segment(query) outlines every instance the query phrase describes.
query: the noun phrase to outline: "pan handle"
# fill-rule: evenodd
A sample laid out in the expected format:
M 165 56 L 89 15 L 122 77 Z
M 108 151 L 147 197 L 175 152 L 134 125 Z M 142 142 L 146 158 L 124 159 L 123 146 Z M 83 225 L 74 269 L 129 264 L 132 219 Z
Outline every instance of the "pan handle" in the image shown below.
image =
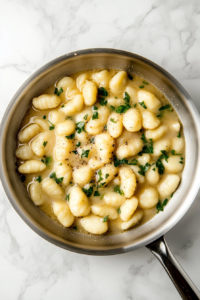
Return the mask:
M 163 236 L 151 243 L 146 246 L 155 256 L 160 262 L 163 266 L 174 284 L 183 300 L 195 300 L 200 299 L 200 293 L 194 284 L 176 260 L 172 253 L 168 247 L 166 242 L 164 238 L 164 236 Z

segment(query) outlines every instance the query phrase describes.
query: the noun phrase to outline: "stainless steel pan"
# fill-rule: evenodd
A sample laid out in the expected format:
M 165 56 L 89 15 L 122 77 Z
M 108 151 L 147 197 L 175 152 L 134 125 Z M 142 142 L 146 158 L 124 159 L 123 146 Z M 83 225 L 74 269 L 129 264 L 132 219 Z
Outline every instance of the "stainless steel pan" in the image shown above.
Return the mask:
M 176 286 L 183 299 L 200 299 L 200 293 L 193 284 L 175 260 L 167 246 L 163 236 L 168 231 L 179 221 L 189 208 L 195 198 L 199 188 L 200 166 L 200 127 L 199 116 L 194 104 L 188 94 L 176 79 L 163 69 L 154 63 L 142 57 L 135 54 L 119 50 L 109 49 L 88 49 L 67 54 L 56 59 L 45 65 L 31 76 L 22 86 L 14 96 L 7 109 L 2 120 L 0 132 L 0 150 L 1 180 L 7 196 L 14 208 L 26 223 L 37 233 L 42 237 L 52 243 L 67 250 L 83 254 L 100 255 L 110 255 L 128 252 L 143 246 L 147 246 L 161 262 Z M 97 68 L 107 68 L 121 69 L 133 74 L 139 75 L 159 89 L 168 99 L 176 110 L 183 125 L 186 142 L 186 158 L 182 181 L 180 186 L 172 199 L 165 208 L 164 212 L 160 213 L 147 223 L 142 226 L 114 236 L 94 236 L 86 235 L 67 229 L 55 223 L 38 209 L 29 198 L 16 172 L 15 160 L 16 137 L 21 121 L 29 106 L 32 98 L 41 92 L 52 83 L 64 76 L 81 70 L 92 69 Z

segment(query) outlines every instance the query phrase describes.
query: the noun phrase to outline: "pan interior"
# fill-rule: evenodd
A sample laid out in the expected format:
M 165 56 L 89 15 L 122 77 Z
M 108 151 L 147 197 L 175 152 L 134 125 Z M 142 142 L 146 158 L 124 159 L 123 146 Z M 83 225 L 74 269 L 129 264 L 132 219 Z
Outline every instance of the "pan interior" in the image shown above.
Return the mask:
M 5 113 L 1 126 L 1 138 L 0 142 L 1 160 L 1 179 L 6 193 L 13 206 L 28 225 L 35 231 L 44 238 L 60 247 L 77 252 L 88 254 L 100 255 L 115 254 L 132 250 L 147 244 L 160 236 L 169 230 L 184 214 L 190 206 L 194 199 L 199 186 L 197 177 L 200 169 L 199 154 L 200 156 L 199 145 L 200 136 L 199 129 L 199 119 L 198 114 L 189 96 L 179 83 L 169 74 L 155 64 L 137 55 L 123 51 L 108 49 L 91 49 L 76 52 L 61 57 L 51 62 L 43 67 L 31 76 L 18 91 L 9 105 Z M 186 160 L 181 183 L 173 198 L 165 208 L 164 212 L 158 214 L 148 222 L 141 226 L 118 235 L 104 236 L 85 235 L 65 228 L 54 222 L 37 208 L 32 202 L 28 196 L 16 172 L 15 160 L 16 136 L 20 126 L 21 121 L 27 110 L 33 97 L 36 96 L 52 83 L 65 76 L 79 71 L 98 68 L 126 70 L 129 73 L 137 75 L 149 82 L 162 92 L 176 110 L 183 126 L 186 144 Z

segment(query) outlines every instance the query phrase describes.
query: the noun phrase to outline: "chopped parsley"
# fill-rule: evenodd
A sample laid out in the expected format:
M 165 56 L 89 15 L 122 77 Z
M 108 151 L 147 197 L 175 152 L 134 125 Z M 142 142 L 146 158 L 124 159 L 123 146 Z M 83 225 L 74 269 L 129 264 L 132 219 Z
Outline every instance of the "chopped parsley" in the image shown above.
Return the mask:
M 133 80 L 133 76 L 129 74 L 128 73 L 128 78 L 131 80 Z
M 106 89 L 102 87 L 101 86 L 98 90 L 98 95 L 105 96 L 105 97 L 108 96 L 108 93 Z
M 62 105 L 61 108 L 65 107 L 65 105 Z
M 100 199 L 102 200 L 105 194 L 103 194 Z
M 44 140 L 43 145 L 45 148 L 46 146 L 48 142 L 49 141 L 45 141 Z
M 46 119 L 46 115 L 45 116 L 44 114 L 43 119 Z
M 67 194 L 66 196 L 66 200 L 69 201 L 70 199 L 70 194 Z
M 150 154 L 154 153 L 153 142 L 153 140 L 151 139 L 149 139 L 149 142 L 145 142 L 145 146 L 144 144 L 143 148 L 141 152 L 140 151 L 138 155 L 140 156 L 144 153 L 148 153 Z M 144 143 L 144 138 L 143 141 Z M 142 137 L 141 138 L 142 140 Z
M 54 172 L 50 174 L 49 177 L 55 180 L 56 183 L 58 184 L 62 183 L 62 182 L 64 178 L 64 177 L 57 178 L 56 175 L 56 173 Z
M 140 85 L 139 87 L 140 89 L 144 88 L 144 85 Z
M 87 114 L 82 118 L 86 120 L 87 120 L 88 114 Z
M 133 159 L 129 162 L 129 165 L 137 165 L 138 161 L 139 160 Z
M 155 168 L 151 169 L 154 171 L 155 171 Z
M 166 162 L 168 162 L 168 160 L 169 156 L 167 154 L 165 150 L 161 150 L 162 156 L 161 154 L 160 159 L 165 159 Z
M 139 174 L 143 176 L 145 176 L 146 171 L 147 172 L 151 165 L 148 163 L 147 163 L 143 166 L 144 165 L 139 165 L 140 171 L 138 171 Z
M 94 105 L 93 108 L 94 110 L 98 110 L 98 107 Z
M 105 125 L 104 128 L 107 132 L 107 125 Z
M 94 137 L 90 139 L 90 143 L 94 143 Z
M 107 215 L 107 216 L 103 218 L 103 222 L 106 222 L 108 219 L 109 215 Z
M 63 163 L 59 163 L 59 166 L 63 165 L 61 164 Z
M 164 208 L 167 204 L 168 203 L 168 199 L 166 198 L 163 202 L 162 204 L 160 201 L 159 201 L 156 206 L 157 210 L 157 213 L 159 213 L 159 212 L 164 210 Z
M 114 106 L 110 106 L 111 110 L 114 111 L 115 111 L 115 107 Z
M 92 117 L 92 120 L 98 119 L 98 112 L 95 111 Z
M 121 195 L 125 195 L 124 194 L 123 190 L 121 190 L 120 185 L 118 185 L 114 187 L 114 191 Z
M 52 157 L 50 156 L 48 157 L 43 158 L 45 159 L 41 159 L 42 162 L 46 164 L 47 167 L 52 161 Z
M 135 103 L 134 106 L 135 109 L 137 107 L 137 103 Z
M 72 134 L 68 136 L 64 136 L 68 139 L 74 139 L 75 137 L 75 133 Z
M 42 178 L 43 177 L 39 176 L 35 179 L 36 182 L 37 180 L 40 184 L 42 180 Z
M 91 197 L 91 196 L 93 193 L 93 186 L 90 186 L 88 189 L 84 188 L 82 189 L 83 191 L 87 196 L 87 197 Z
M 81 122 L 76 123 L 76 130 L 79 135 L 82 131 L 85 131 L 85 122 L 81 121 Z
M 114 123 L 117 123 L 117 121 L 116 121 L 112 118 L 109 120 Z
M 128 164 L 128 160 L 124 158 L 125 159 L 119 160 L 115 155 L 114 157 L 114 166 L 117 167 L 121 164 Z
M 129 109 L 131 108 L 130 104 L 126 103 L 124 104 L 126 105 L 121 105 L 116 108 L 116 112 L 119 113 L 124 113 Z
M 101 106 L 103 106 L 107 105 L 107 100 L 104 99 L 106 98 L 100 98 L 99 101 Z
M 94 194 L 94 196 L 100 196 L 100 193 L 97 191 L 95 191 Z
M 84 157 L 88 158 L 88 157 L 90 150 L 82 150 L 81 158 L 85 158 Z
M 120 206 L 117 210 L 118 214 L 122 213 L 121 212 L 121 210 Z
M 147 106 L 146 106 L 144 101 L 138 103 L 145 109 L 147 109 Z
M 76 156 L 78 153 L 76 150 L 71 152 L 74 153 Z
M 159 108 L 159 112 L 160 111 L 170 108 L 170 105 L 168 104 L 166 105 L 165 105 Z
M 106 184 L 106 182 L 102 182 L 104 183 L 100 183 L 99 188 L 100 188 Z
M 148 83 L 144 81 L 143 80 L 143 84 L 148 85 Z
M 147 143 L 146 136 L 145 138 L 144 132 L 141 137 L 141 140 L 144 142 L 142 143 Z
M 21 182 L 24 182 L 26 180 L 26 176 L 24 175 L 22 175 L 20 176 Z
M 179 139 L 181 137 L 181 133 L 179 132 L 177 136 Z
M 172 198 L 174 193 L 173 192 L 170 196 L 170 198 Z
M 126 103 L 129 103 L 130 101 L 130 96 L 126 91 L 125 94 L 124 99 Z
M 119 98 L 115 96 L 115 99 Z
M 58 96 L 63 92 L 63 88 L 61 86 L 58 90 L 58 88 L 55 88 L 54 94 L 58 95 Z
M 103 177 L 101 177 L 102 173 L 102 171 L 100 169 L 97 174 L 99 175 L 98 183 L 99 182 L 103 180 Z
M 78 147 L 82 146 L 81 145 L 81 142 L 79 142 L 75 145 Z
M 158 172 L 160 175 L 164 174 L 165 167 L 164 166 L 161 160 L 161 158 L 159 158 L 156 163 L 156 167 L 158 168 Z
M 180 159 L 179 163 L 182 164 L 183 164 L 183 157 L 180 157 Z
M 55 126 L 56 125 L 52 124 L 48 119 L 48 121 L 51 125 L 50 127 L 49 125 L 49 130 L 54 130 Z
M 180 154 L 176 154 L 175 151 L 176 150 L 171 150 L 171 154 L 174 155 L 182 155 Z
M 107 172 L 105 175 L 105 179 L 106 179 L 110 176 L 109 175 Z

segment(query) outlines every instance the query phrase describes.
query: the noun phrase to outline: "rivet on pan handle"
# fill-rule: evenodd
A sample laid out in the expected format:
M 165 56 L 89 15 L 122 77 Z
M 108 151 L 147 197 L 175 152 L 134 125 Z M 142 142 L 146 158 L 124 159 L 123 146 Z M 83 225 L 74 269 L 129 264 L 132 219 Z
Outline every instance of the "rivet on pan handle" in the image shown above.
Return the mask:
M 168 247 L 166 242 L 164 238 L 164 236 L 161 237 L 150 244 L 146 246 L 155 256 L 160 262 L 163 266 L 174 284 L 182 298 L 182 299 L 187 300 L 195 300 L 200 299 L 200 293 L 194 284 L 189 277 L 181 267 L 177 261 Z

